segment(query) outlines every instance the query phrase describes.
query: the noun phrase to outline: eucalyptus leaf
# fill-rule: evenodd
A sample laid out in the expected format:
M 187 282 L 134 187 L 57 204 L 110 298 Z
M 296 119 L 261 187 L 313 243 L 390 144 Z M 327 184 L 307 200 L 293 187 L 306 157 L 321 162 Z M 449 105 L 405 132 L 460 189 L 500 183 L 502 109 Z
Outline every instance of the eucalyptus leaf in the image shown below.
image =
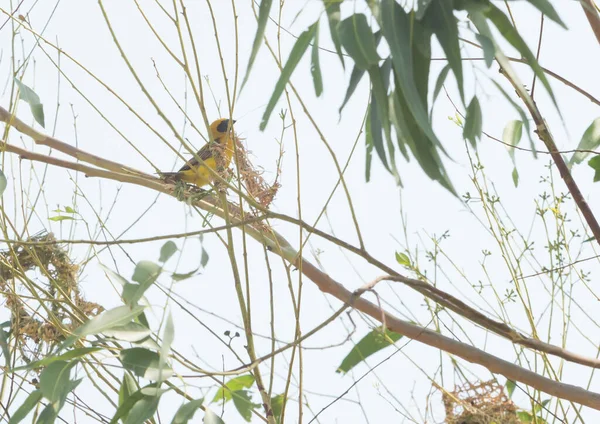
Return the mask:
M 326 12 L 328 19 L 331 37 L 335 47 L 335 49 L 342 64 L 342 66 L 345 66 L 343 53 L 342 52 L 340 37 L 339 38 L 337 27 L 339 25 L 341 16 L 340 7 L 343 0 L 323 0 L 324 2 Z
M 299 36 L 295 43 L 281 72 L 265 111 L 264 113 L 259 127 L 262 132 L 265 129 L 271 115 L 291 76 L 303 55 L 306 51 L 316 31 L 317 21 Z
M 38 95 L 29 87 L 21 81 L 15 77 L 14 79 L 16 83 L 19 88 L 19 98 L 29 104 L 31 112 L 36 122 L 43 127 L 45 127 L 45 120 L 44 115 L 43 106 Z
M 377 52 L 377 45 L 375 37 L 367 21 L 366 15 L 359 13 L 355 13 L 340 23 L 338 27 L 338 31 L 342 45 L 348 54 L 355 61 L 355 66 L 362 70 L 367 70 L 379 63 L 380 58 Z
M 351 369 L 363 361 L 368 357 L 398 341 L 402 336 L 401 334 L 395 333 L 390 330 L 386 329 L 384 334 L 382 327 L 379 327 L 374 329 L 362 338 L 346 356 L 336 371 L 340 373 L 346 373 Z
M 251 70 L 260 48 L 261 47 L 267 24 L 273 0 L 261 0 L 259 7 L 257 26 L 257 30 L 254 39 L 248 63 L 246 67 L 246 73 L 243 81 L 241 87 L 242 90 L 249 77 Z
M 463 137 L 468 140 L 469 140 L 472 146 L 476 148 L 476 141 L 481 138 L 482 130 L 482 114 L 478 99 L 475 95 L 471 101 L 467 109 L 465 121 L 463 129 Z
M 176 244 L 173 241 L 169 240 L 162 246 L 160 251 L 159 262 L 163 263 L 167 261 L 178 249 Z
M 322 94 L 323 90 L 323 84 L 321 71 L 319 57 L 319 27 L 318 23 L 315 27 L 315 31 L 312 48 L 311 57 L 311 72 L 316 96 L 318 97 Z
M 27 417 L 33 409 L 43 397 L 42 390 L 35 390 L 30 393 L 17 410 L 13 412 L 13 413 L 8 421 L 9 424 L 17 424 Z
M 163 381 L 169 378 L 173 375 L 173 370 L 168 366 L 161 366 L 159 355 L 155 352 L 144 348 L 136 347 L 135 348 L 125 349 L 120 352 L 121 361 L 124 367 L 140 377 L 155 381 Z
M 198 409 L 200 409 L 203 403 L 204 399 L 196 399 L 183 404 L 177 411 L 171 423 L 172 424 L 187 424 L 191 420 Z
M 583 162 L 591 153 L 590 151 L 597 149 L 600 145 L 600 117 L 594 120 L 588 127 L 584 133 L 578 145 L 576 150 L 588 150 L 586 151 L 575 152 L 572 156 L 569 162 L 569 166 Z
M 7 179 L 5 175 L 1 169 L 0 172 L 0 195 L 1 197 L 7 186 Z

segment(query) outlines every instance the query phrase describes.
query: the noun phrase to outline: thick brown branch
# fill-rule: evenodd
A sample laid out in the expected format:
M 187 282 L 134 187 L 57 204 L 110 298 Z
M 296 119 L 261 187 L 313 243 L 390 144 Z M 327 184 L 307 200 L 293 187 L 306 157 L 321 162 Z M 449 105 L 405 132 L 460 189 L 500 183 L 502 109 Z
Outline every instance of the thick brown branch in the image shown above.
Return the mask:
M 575 386 L 555 381 L 466 344 L 452 339 L 436 332 L 399 319 L 389 314 L 385 310 L 352 292 L 300 256 L 298 252 L 280 235 L 259 225 L 244 225 L 246 233 L 297 267 L 324 292 L 332 295 L 341 301 L 385 324 L 389 329 L 410 338 L 458 356 L 470 362 L 482 365 L 493 372 L 501 374 L 512 380 L 521 382 L 546 393 L 600 410 L 600 395 Z M 151 176 L 143 176 L 136 171 L 136 175 L 131 175 L 99 169 L 30 152 L 12 145 L 4 144 L 5 150 L 18 154 L 23 158 L 34 160 L 82 172 L 89 176 L 95 176 L 138 185 L 168 194 L 173 194 L 173 186 Z M 218 200 L 208 196 L 194 203 L 199 207 L 225 219 L 225 211 L 218 206 Z M 445 299 L 453 298 L 449 294 L 427 287 L 423 294 L 439 302 L 448 303 Z M 229 220 L 234 224 L 240 221 L 239 209 L 232 204 L 228 208 L 230 212 Z M 399 280 L 414 288 L 422 285 L 429 286 L 418 280 L 413 284 L 408 284 L 405 277 L 397 276 Z M 69 146 L 76 151 L 74 157 L 87 157 L 83 152 Z M 359 248 L 358 253 L 367 260 L 368 255 Z M 116 163 L 116 169 L 124 170 L 128 168 Z M 27 128 L 23 128 L 27 133 L 32 134 Z M 8 120 L 12 126 L 14 120 Z M 387 273 L 389 268 L 383 266 Z M 461 302 L 457 299 L 451 303 Z M 22 121 L 20 125 L 27 127 Z M 458 313 L 465 315 L 458 309 Z
M 31 152 L 25 149 L 2 142 L 0 148 L 8 152 L 19 154 L 20 158 L 41 162 L 84 173 L 88 177 L 99 177 L 142 186 L 168 194 L 172 194 L 172 186 L 166 184 L 161 180 L 155 177 L 145 174 L 125 174 L 92 167 L 82 164 L 59 159 L 44 155 Z M 125 169 L 122 166 L 118 169 Z
M 336 238 L 313 227 L 302 221 L 279 214 L 271 213 L 272 217 L 299 225 L 308 232 L 319 236 L 336 244 L 345 249 L 354 253 L 376 267 L 391 275 L 380 277 L 371 282 L 373 286 L 383 280 L 389 280 L 401 282 L 427 297 L 433 300 L 441 306 L 445 307 L 481 326 L 515 343 L 543 352 L 557 356 L 569 361 L 596 368 L 600 368 L 600 360 L 579 355 L 551 344 L 527 337 L 501 322 L 493 320 L 465 303 L 459 299 L 423 281 L 406 277 L 376 259 L 367 252 L 357 247 Z M 361 290 L 369 290 L 368 285 Z
M 380 322 L 385 321 L 389 329 L 410 338 L 458 356 L 470 362 L 482 365 L 492 372 L 501 374 L 512 380 L 521 382 L 554 396 L 582 404 L 595 409 L 600 409 L 600 394 L 594 393 L 575 386 L 558 382 L 516 365 L 476 348 L 449 338 L 436 332 L 399 319 L 383 310 L 376 305 L 361 297 L 354 295 L 337 282 L 304 259 L 300 259 L 295 265 L 299 266 L 302 261 L 302 272 L 309 278 L 323 291 L 332 295 L 346 303 L 351 303 L 354 308 L 363 312 Z

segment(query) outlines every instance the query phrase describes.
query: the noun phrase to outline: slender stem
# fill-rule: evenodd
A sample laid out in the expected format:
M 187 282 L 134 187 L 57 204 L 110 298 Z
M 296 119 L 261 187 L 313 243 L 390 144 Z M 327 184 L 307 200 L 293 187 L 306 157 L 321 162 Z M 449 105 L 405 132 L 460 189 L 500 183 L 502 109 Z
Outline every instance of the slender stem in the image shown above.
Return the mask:
M 581 0 L 580 3 L 582 7 L 590 25 L 594 33 L 599 44 L 600 44 L 600 17 L 596 8 L 594 4 L 593 0 Z

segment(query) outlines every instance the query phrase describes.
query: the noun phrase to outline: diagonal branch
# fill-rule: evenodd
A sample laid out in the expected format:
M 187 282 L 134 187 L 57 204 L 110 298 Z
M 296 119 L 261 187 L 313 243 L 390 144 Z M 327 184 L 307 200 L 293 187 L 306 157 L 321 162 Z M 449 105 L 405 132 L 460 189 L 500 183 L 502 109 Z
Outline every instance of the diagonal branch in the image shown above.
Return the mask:
M 127 173 L 142 176 L 148 178 L 153 178 L 151 175 L 141 172 L 127 166 L 99 157 L 76 148 L 68 144 L 46 135 L 38 131 L 25 123 L 2 107 L 0 105 L 0 121 L 4 122 L 8 125 L 16 129 L 20 132 L 32 138 L 37 145 L 44 145 L 73 157 L 77 159 L 114 172 L 121 173 Z
M 318 286 L 320 290 L 333 296 L 343 302 L 385 324 L 390 330 L 457 356 L 467 361 L 484 366 L 492 372 L 501 374 L 512 380 L 523 383 L 548 394 L 600 410 L 600 394 L 550 379 L 469 345 L 452 339 L 437 332 L 400 319 L 388 313 L 384 309 L 361 297 L 362 291 L 352 292 L 301 256 L 286 239 L 271 229 L 259 224 L 244 224 L 244 232 L 293 265 Z M 65 152 L 76 158 L 81 158 L 109 169 L 101 169 L 78 163 L 66 161 L 35 153 L 5 143 L 3 146 L 6 151 L 18 154 L 22 158 L 46 163 L 84 173 L 87 177 L 98 177 L 143 186 L 162 193 L 173 195 L 173 185 L 129 167 L 91 155 L 57 140 L 43 135 L 12 116 L 5 122 L 28 135 L 33 135 L 42 140 L 49 140 L 55 146 L 62 146 Z M 497 330 L 503 328 L 489 323 L 496 323 L 452 296 L 423 282 L 403 277 L 368 255 L 364 250 L 349 245 L 311 227 L 312 232 L 343 246 L 356 253 L 374 265 L 392 274 L 389 278 L 403 283 L 441 304 L 472 320 L 474 316 L 465 313 L 458 305 L 485 318 L 488 322 L 475 321 L 512 341 L 527 345 L 518 339 L 523 336 L 506 326 L 508 333 L 520 335 L 515 339 Z M 215 197 L 208 196 L 194 202 L 195 206 L 226 219 L 226 213 Z M 240 224 L 242 215 L 238 206 L 228 205 L 230 225 Z M 269 217 L 290 221 L 308 228 L 307 224 L 289 217 L 263 210 Z M 549 345 L 557 351 L 551 353 L 576 362 L 597 366 L 597 364 L 565 357 L 560 348 Z M 542 350 L 540 343 L 532 343 L 529 347 Z M 184 196 L 188 199 L 192 193 L 187 191 Z M 123 169 L 126 173 L 112 171 Z

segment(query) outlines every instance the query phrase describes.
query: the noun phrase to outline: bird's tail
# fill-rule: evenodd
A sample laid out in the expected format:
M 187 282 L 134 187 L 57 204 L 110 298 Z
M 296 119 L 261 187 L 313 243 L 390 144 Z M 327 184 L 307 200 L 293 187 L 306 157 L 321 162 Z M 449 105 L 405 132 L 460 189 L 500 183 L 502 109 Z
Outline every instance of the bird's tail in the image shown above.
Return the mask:
M 181 173 L 177 172 L 158 172 L 158 175 L 163 179 L 168 182 L 171 182 L 180 181 L 182 176 Z

